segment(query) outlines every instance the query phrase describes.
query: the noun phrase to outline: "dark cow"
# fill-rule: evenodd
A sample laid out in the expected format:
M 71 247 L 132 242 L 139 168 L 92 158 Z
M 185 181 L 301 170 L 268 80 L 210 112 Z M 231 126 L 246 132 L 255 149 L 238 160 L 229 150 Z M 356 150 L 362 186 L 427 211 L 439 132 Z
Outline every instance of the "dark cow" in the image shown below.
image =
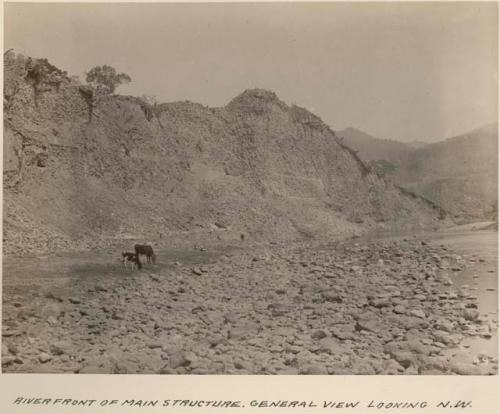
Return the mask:
M 148 263 L 156 263 L 156 256 L 154 253 L 153 248 L 149 245 L 142 245 L 136 244 L 134 247 L 136 255 L 139 257 L 139 255 L 145 255 Z
M 124 267 L 128 269 L 128 263 L 132 264 L 130 265 L 132 270 L 136 268 L 141 270 L 142 266 L 139 257 L 140 256 L 135 253 L 129 252 L 122 252 L 123 262 Z

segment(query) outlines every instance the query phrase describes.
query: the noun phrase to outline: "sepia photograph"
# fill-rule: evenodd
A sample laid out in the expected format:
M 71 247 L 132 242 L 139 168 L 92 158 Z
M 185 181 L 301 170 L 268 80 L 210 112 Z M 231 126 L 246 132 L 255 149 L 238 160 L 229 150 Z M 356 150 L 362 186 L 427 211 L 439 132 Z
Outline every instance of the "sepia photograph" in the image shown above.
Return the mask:
M 1 366 L 2 374 L 60 374 L 239 375 L 498 376 L 498 2 L 144 3 L 3 3 L 3 8 L 3 144 Z

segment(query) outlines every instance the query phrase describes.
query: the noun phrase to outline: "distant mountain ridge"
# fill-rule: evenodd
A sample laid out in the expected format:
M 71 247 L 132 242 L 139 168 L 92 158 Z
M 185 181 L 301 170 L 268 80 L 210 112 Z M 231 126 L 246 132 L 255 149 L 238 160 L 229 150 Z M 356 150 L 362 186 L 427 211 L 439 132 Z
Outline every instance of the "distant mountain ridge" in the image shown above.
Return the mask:
M 368 161 L 384 159 L 393 163 L 396 163 L 405 159 L 405 158 L 411 150 L 411 147 L 405 143 L 393 140 L 378 138 L 353 127 L 349 127 L 341 131 L 337 131 L 337 135 L 343 139 L 345 143 L 353 149 L 359 152 L 361 157 Z
M 498 186 L 498 123 L 483 126 L 461 135 L 449 138 L 439 142 L 421 145 L 407 144 L 400 142 L 376 138 L 353 128 L 338 132 L 339 137 L 344 137 L 345 143 L 353 148 L 378 171 L 387 174 L 394 182 L 435 202 L 458 219 L 488 219 L 496 217 Z

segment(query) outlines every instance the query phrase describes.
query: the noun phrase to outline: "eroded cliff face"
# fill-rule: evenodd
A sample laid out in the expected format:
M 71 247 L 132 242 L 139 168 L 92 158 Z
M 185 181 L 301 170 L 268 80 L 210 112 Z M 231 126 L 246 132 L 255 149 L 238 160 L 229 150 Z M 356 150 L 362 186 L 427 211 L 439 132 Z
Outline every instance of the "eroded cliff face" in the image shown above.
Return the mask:
M 297 106 L 287 106 L 272 92 L 257 89 L 245 91 L 222 108 L 210 108 L 190 102 L 165 103 L 152 107 L 135 97 L 109 96 L 90 100 L 87 89 L 61 72 L 42 80 L 28 74 L 36 61 L 10 53 L 5 58 L 4 131 L 4 252 L 21 253 L 51 249 L 83 249 L 108 245 L 128 239 L 154 240 L 159 243 L 205 240 L 237 240 L 243 232 L 248 238 L 269 240 L 327 236 L 337 238 L 378 225 L 428 225 L 438 222 L 438 211 L 420 200 L 404 194 L 392 184 L 370 172 L 359 159 L 339 142 L 332 131 L 316 116 Z

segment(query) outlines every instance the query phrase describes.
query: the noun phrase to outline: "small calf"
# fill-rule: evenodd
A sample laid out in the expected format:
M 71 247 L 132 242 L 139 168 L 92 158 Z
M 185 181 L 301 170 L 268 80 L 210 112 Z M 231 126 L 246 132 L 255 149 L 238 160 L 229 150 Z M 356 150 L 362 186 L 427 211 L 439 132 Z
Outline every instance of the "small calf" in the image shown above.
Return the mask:
M 130 252 L 122 252 L 123 262 L 124 267 L 128 269 L 128 263 L 132 264 L 131 265 L 131 269 L 134 270 L 135 268 L 140 269 L 142 268 L 142 265 L 137 254 Z

